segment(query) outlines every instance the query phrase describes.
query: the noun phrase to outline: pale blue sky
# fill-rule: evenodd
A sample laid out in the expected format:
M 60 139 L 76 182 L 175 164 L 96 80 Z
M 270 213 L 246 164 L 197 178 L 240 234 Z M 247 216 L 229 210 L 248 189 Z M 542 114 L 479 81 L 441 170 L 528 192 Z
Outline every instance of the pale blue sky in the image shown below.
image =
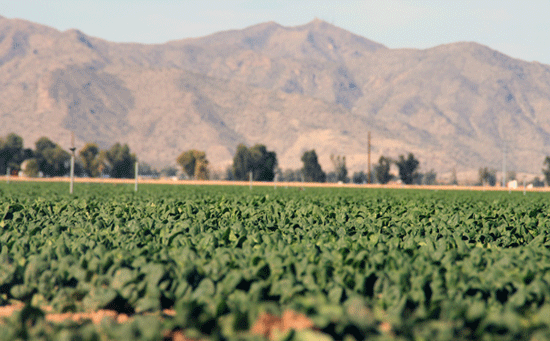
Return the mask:
M 410 47 L 423 48 L 459 41 L 474 41 L 488 46 L 516 58 L 550 64 L 550 0 L 225 0 L 0 0 L 0 15 L 10 18 L 20 18 L 47 25 L 62 30 L 76 28 L 89 35 L 119 42 L 161 43 L 171 40 L 208 35 L 217 31 L 242 28 L 262 22 L 273 21 L 285 26 L 293 26 L 305 24 L 316 17 L 392 48 Z

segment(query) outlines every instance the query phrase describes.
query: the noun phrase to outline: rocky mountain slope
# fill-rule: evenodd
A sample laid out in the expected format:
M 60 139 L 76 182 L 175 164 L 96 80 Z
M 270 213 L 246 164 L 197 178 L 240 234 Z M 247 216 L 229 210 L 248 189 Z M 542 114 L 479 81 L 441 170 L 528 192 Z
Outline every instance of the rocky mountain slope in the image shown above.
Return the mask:
M 373 163 L 381 155 L 396 157 L 399 153 L 414 152 L 424 170 L 434 169 L 439 172 L 476 170 L 483 166 L 500 168 L 504 147 L 508 154 L 508 168 L 518 172 L 539 173 L 545 156 L 550 153 L 550 66 L 514 59 L 479 44 L 462 42 L 425 49 L 390 49 L 319 20 L 298 27 L 286 27 L 270 22 L 240 30 L 221 32 L 206 37 L 173 41 L 159 45 L 121 44 L 90 37 L 77 30 L 62 31 L 21 20 L 0 18 L 0 137 L 12 131 L 21 135 L 29 146 L 44 134 L 68 148 L 71 130 L 75 132 L 78 147 L 91 140 L 106 148 L 116 141 L 128 143 L 140 160 L 157 165 L 173 164 L 181 151 L 192 148 L 205 150 L 213 168 L 221 169 L 229 164 L 238 143 L 263 143 L 277 153 L 281 168 L 299 168 L 302 151 L 316 148 L 324 169 L 331 170 L 329 154 L 346 155 L 350 170 L 367 169 L 367 132 L 372 131 Z

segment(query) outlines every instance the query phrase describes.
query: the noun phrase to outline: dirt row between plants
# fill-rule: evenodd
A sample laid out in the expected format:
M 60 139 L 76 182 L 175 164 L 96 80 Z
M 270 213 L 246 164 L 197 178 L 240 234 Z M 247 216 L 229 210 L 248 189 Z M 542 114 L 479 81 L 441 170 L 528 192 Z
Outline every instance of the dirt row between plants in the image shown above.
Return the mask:
M 274 340 L 289 330 L 293 329 L 297 331 L 307 329 L 315 329 L 313 322 L 306 316 L 291 310 L 286 310 L 280 317 L 267 313 L 262 313 L 258 318 L 252 327 L 249 332 L 255 335 L 260 335 L 269 340 Z M 109 318 L 120 324 L 131 321 L 132 317 L 128 315 L 111 310 L 100 310 L 92 312 L 81 312 L 53 313 L 51 307 L 42 307 L 41 309 L 45 313 L 44 317 L 46 321 L 54 323 L 61 323 L 69 320 L 78 323 L 82 323 L 86 321 L 90 321 L 95 325 L 99 325 L 104 318 Z M 17 302 L 12 304 L 4 306 L 0 306 L 0 324 L 3 324 L 3 319 L 8 318 L 25 307 L 22 302 Z M 176 341 L 193 341 L 196 339 L 190 339 L 185 337 L 183 331 L 167 331 L 164 339 Z M 171 309 L 165 309 L 159 317 L 162 318 L 175 316 L 176 312 Z M 384 324 L 380 329 L 388 328 Z
M 88 320 L 92 321 L 95 324 L 99 324 L 103 318 L 107 317 L 111 318 L 118 323 L 128 322 L 131 317 L 126 314 L 120 313 L 113 310 L 100 310 L 92 312 L 78 312 L 54 313 L 51 307 L 41 307 L 41 309 L 45 314 L 45 320 L 52 322 L 62 322 L 68 320 L 79 323 Z M 23 309 L 24 305 L 22 302 L 17 302 L 12 304 L 4 306 L 0 306 L 0 319 L 10 316 L 19 310 Z M 161 312 L 166 316 L 175 316 L 175 310 L 166 309 Z
M 387 184 L 383 185 L 379 184 L 325 183 L 303 182 L 273 182 L 213 180 L 176 180 L 164 178 L 162 179 L 156 179 L 138 178 L 138 185 L 145 184 L 179 185 L 202 186 L 212 185 L 216 186 L 243 186 L 262 187 L 285 188 L 289 187 L 294 188 L 308 188 L 312 187 L 319 188 L 355 188 L 370 189 L 374 188 L 405 189 L 442 190 L 483 191 L 546 192 L 550 191 L 550 187 L 525 188 L 521 185 L 514 189 L 497 186 L 476 186 L 454 185 L 419 185 Z M 68 182 L 71 180 L 67 177 L 37 178 L 20 177 L 10 176 L 11 177 L 1 176 L 0 181 L 11 182 Z M 130 184 L 135 185 L 135 179 L 92 178 L 75 178 L 73 182 L 78 183 Z

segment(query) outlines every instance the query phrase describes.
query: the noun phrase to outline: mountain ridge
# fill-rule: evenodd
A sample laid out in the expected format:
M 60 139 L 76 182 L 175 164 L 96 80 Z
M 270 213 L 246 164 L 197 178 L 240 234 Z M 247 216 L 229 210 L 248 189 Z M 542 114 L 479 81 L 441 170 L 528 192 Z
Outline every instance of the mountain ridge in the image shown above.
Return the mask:
M 424 172 L 432 168 L 439 172 L 471 171 L 483 166 L 499 168 L 505 143 L 510 156 L 509 168 L 518 172 L 538 173 L 550 141 L 550 118 L 546 113 L 550 108 L 550 66 L 512 58 L 475 42 L 459 42 L 426 49 L 392 49 L 317 19 L 304 25 L 287 27 L 271 22 L 202 37 L 169 41 L 163 44 L 111 43 L 74 29 L 63 31 L 21 20 L 0 18 L 0 93 L 5 94 L 0 101 L 0 137 L 14 130 L 29 144 L 46 134 L 67 148 L 69 131 L 74 131 L 79 145 L 92 140 L 104 147 L 115 141 L 128 143 L 141 160 L 155 164 L 173 164 L 180 151 L 192 148 L 205 149 L 214 169 L 222 169 L 229 164 L 238 143 L 262 143 L 276 151 L 282 168 L 299 168 L 302 152 L 316 147 L 324 170 L 331 170 L 330 154 L 346 155 L 350 170 L 366 170 L 366 131 L 373 131 L 373 163 L 381 154 L 392 157 L 412 151 L 421 162 Z

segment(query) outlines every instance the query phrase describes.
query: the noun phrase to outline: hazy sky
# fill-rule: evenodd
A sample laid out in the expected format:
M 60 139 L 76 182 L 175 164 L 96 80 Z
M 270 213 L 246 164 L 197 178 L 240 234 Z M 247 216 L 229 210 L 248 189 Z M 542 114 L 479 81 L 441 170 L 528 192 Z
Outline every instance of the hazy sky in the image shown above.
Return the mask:
M 474 41 L 488 46 L 516 58 L 550 64 L 550 0 L 195 0 L 0 0 L 0 15 L 9 18 L 20 18 L 47 25 L 62 30 L 76 28 L 89 35 L 119 42 L 161 43 L 170 40 L 202 36 L 222 30 L 237 29 L 268 21 L 274 21 L 285 26 L 293 26 L 305 24 L 316 17 L 392 48 L 410 47 L 423 48 L 459 41 Z

